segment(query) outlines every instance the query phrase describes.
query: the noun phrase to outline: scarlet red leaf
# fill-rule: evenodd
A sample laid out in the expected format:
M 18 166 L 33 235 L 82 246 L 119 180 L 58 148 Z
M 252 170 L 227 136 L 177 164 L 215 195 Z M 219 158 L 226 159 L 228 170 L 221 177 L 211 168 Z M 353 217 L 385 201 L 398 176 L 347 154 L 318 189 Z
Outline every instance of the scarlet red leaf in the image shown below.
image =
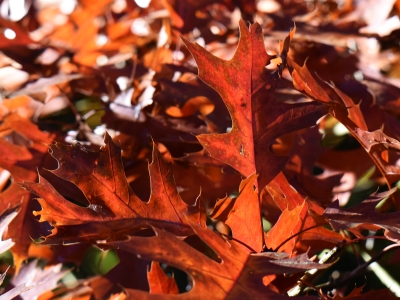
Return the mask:
M 279 79 L 277 73 L 270 74 L 265 67 L 270 62 L 270 57 L 265 51 L 261 27 L 256 23 L 248 28 L 242 20 L 240 26 L 240 40 L 234 57 L 229 61 L 222 60 L 214 56 L 197 44 L 190 43 L 183 39 L 189 50 L 195 58 L 199 71 L 199 77 L 218 92 L 224 101 L 230 113 L 232 120 L 232 130 L 225 134 L 202 134 L 196 137 L 207 151 L 215 158 L 228 164 L 247 177 L 254 173 L 258 174 L 258 188 L 262 189 L 267 184 L 282 170 L 289 158 L 285 156 L 276 156 L 269 149 L 276 138 L 287 133 L 314 125 L 319 118 L 327 113 L 327 108 L 315 103 L 289 104 L 278 101 L 274 95 L 274 89 Z

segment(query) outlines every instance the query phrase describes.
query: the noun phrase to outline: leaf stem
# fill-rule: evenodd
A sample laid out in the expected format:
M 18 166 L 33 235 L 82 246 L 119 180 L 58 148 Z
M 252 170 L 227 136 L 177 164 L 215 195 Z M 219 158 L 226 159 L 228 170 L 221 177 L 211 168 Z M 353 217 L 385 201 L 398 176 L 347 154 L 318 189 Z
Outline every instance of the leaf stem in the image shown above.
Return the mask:
M 295 234 L 294 234 L 282 242 L 278 247 L 273 250 L 273 252 L 277 252 L 280 248 L 290 240 L 295 237 L 307 231 L 321 226 L 325 224 L 318 224 L 320 225 L 315 225 L 308 228 L 302 230 Z

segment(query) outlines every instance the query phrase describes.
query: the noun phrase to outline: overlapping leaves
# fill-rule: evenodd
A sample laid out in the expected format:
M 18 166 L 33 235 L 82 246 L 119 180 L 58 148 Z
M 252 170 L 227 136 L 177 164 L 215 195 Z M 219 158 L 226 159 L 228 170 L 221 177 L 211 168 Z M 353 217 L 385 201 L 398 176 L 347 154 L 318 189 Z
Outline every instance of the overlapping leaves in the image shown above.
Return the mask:
M 320 264 L 308 260 L 306 254 L 301 255 L 295 258 L 289 258 L 283 253 L 271 253 L 251 254 L 243 248 L 241 244 L 233 240 L 226 240 L 221 236 L 207 228 L 192 224 L 192 228 L 196 235 L 214 251 L 219 262 L 197 251 L 173 235 L 165 231 L 154 229 L 156 236 L 152 237 L 130 237 L 125 241 L 118 241 L 107 243 L 133 253 L 139 254 L 142 258 L 165 262 L 187 272 L 194 282 L 194 287 L 185 295 L 185 299 L 200 299 L 204 298 L 221 299 L 239 299 L 249 297 L 253 299 L 287 299 L 287 296 L 277 294 L 263 284 L 263 277 L 270 274 L 278 274 L 289 273 L 314 268 L 322 269 L 328 267 L 328 264 Z M 127 290 L 130 299 L 138 298 L 147 299 L 166 299 L 163 295 L 152 295 L 136 290 Z M 180 299 L 183 295 L 169 295 L 167 299 Z
M 262 26 L 256 23 L 248 27 L 242 20 L 239 25 L 240 37 L 236 52 L 230 61 L 218 58 L 197 44 L 184 41 L 198 65 L 200 78 L 220 94 L 232 118 L 232 128 L 221 134 L 228 119 L 223 116 L 224 109 L 214 93 L 198 92 L 203 88 L 175 80 L 194 75 L 185 66 L 170 66 L 173 76 L 163 74 L 166 61 L 177 63 L 170 50 L 181 45 L 170 36 L 170 22 L 182 33 L 190 32 L 195 24 L 202 30 L 212 19 L 203 13 L 210 4 L 217 19 L 222 7 L 240 7 L 244 15 L 254 13 L 254 1 L 220 1 L 226 5 L 212 4 L 208 1 L 188 2 L 153 1 L 149 11 L 165 8 L 169 14 L 168 18 L 163 15 L 161 31 L 167 32 L 168 41 L 162 41 L 161 33 L 156 40 L 153 31 L 158 25 L 155 14 L 143 20 L 150 34 L 139 33 L 132 22 L 143 14 L 136 4 L 130 3 L 126 19 L 114 11 L 110 13 L 104 28 L 91 20 L 76 30 L 75 25 L 89 16 L 96 18 L 112 4 L 106 0 L 97 5 L 89 2 L 78 7 L 66 25 L 49 35 L 49 41 L 59 41 L 63 33 L 78 33 L 75 42 L 69 37 L 64 41 L 73 53 L 74 63 L 68 66 L 76 71 L 81 65 L 94 66 L 100 54 L 115 55 L 109 60 L 119 63 L 131 58 L 136 72 L 134 83 L 108 106 L 115 119 L 107 125 L 117 130 L 124 128 L 119 138 L 126 138 L 123 156 L 136 163 L 139 151 L 144 158 L 148 150 L 150 132 L 160 148 L 167 152 L 181 153 L 200 147 L 191 133 L 204 133 L 197 136 L 204 150 L 196 155 L 189 155 L 187 161 L 198 163 L 197 173 L 205 177 L 211 164 L 213 186 L 207 188 L 221 187 L 219 178 L 224 178 L 219 168 L 229 165 L 243 175 L 237 197 L 230 196 L 218 201 L 211 216 L 228 225 L 233 232 L 220 235 L 206 227 L 206 213 L 200 197 L 187 203 L 182 199 L 185 188 L 175 184 L 171 164 L 165 163 L 155 144 L 149 169 L 151 195 L 148 201 L 138 198 L 129 184 L 137 179 L 137 170 L 122 163 L 121 150 L 106 133 L 104 146 L 97 152 L 92 152 L 78 143 L 68 146 L 58 143 L 49 145 L 50 151 L 59 164 L 58 169 L 49 171 L 61 179 L 75 185 L 87 199 L 87 205 L 78 204 L 44 177 L 39 176 L 39 183 L 24 182 L 22 186 L 40 196 L 42 210 L 34 213 L 54 227 L 52 234 L 46 238 L 46 243 L 53 244 L 84 242 L 97 243 L 107 247 L 118 247 L 153 262 L 148 275 L 150 293 L 127 289 L 128 298 L 180 298 L 175 280 L 166 276 L 156 261 L 166 263 L 185 271 L 194 282 L 194 288 L 184 298 L 233 298 L 278 299 L 284 297 L 271 291 L 262 277 L 326 266 L 306 260 L 305 253 L 313 241 L 311 252 L 316 252 L 327 243 L 336 244 L 343 240 L 342 236 L 323 226 L 328 218 L 334 230 L 348 229 L 361 224 L 371 224 L 385 228 L 387 238 L 398 241 L 398 213 L 384 214 L 375 212 L 376 203 L 395 191 L 374 195 L 354 208 L 341 209 L 336 202 L 327 208 L 323 219 L 322 214 L 342 174 L 335 173 L 332 180 L 317 180 L 312 173 L 319 155 L 326 150 L 309 147 L 302 139 L 313 131 L 316 144 L 320 142 L 319 129 L 327 129 L 322 125 L 309 129 L 328 112 L 343 124 L 368 153 L 390 187 L 400 178 L 399 168 L 389 158 L 387 149 L 399 152 L 398 136 L 389 129 L 376 129 L 364 115 L 361 106 L 332 84 L 326 84 L 316 78 L 304 64 L 301 68 L 289 54 L 289 45 L 294 35 L 294 29 L 282 44 L 278 58 L 266 54 Z M 33 144 L 34 151 L 8 145 L 0 150 L 6 158 L 3 162 L 15 178 L 34 181 L 37 173 L 31 171 L 27 177 L 18 177 L 16 169 L 29 165 L 44 155 L 42 142 L 49 143 L 49 135 L 35 133 L 38 137 Z M 95 97 L 104 92 L 104 85 L 111 91 L 105 101 L 114 99 L 114 88 L 108 83 L 122 74 L 117 70 L 105 66 L 100 75 L 108 78 L 91 86 L 75 90 L 70 82 L 66 92 L 79 90 Z M 291 87 L 285 67 L 288 62 L 294 87 L 310 99 L 298 102 L 299 92 L 287 101 L 276 95 L 276 88 Z M 132 123 L 119 127 L 123 120 L 113 109 L 124 96 L 124 117 Z M 150 110 L 144 111 L 140 99 L 146 95 L 146 91 L 157 90 L 158 96 L 146 98 Z M 4 198 L 14 192 L 13 198 L 21 198 L 21 191 L 15 183 L 0 197 Z M 264 235 L 261 219 L 262 214 L 274 222 L 272 229 Z M 165 93 L 166 82 L 172 87 L 180 89 L 180 101 L 175 101 L 173 93 Z M 103 48 L 94 41 L 106 32 L 111 42 Z M 293 149 L 294 144 L 284 143 L 285 139 L 303 143 L 303 149 Z M 11 55 L 26 71 L 30 67 L 17 55 Z M 46 74 L 55 74 L 57 66 L 43 66 Z M 67 79 L 81 79 L 78 85 L 86 82 L 81 74 L 71 74 Z M 144 80 L 144 72 L 158 78 L 151 84 Z M 33 83 L 18 93 L 32 95 Z M 132 47 L 118 53 L 120 46 L 132 43 L 140 50 Z M 294 257 L 288 260 L 283 253 L 265 252 L 267 248 L 274 251 L 284 251 Z M 280 142 L 286 150 L 285 154 L 273 151 Z M 36 93 L 49 88 L 38 80 Z M 280 64 L 275 72 L 266 68 L 271 62 Z M 132 24 L 134 36 L 123 37 Z M 150 233 L 143 228 L 153 228 L 155 236 L 139 236 Z M 33 42 L 25 32 L 22 44 Z M 128 179 L 124 175 L 133 169 L 136 173 Z M 195 90 L 191 98 L 183 88 Z M 53 96 L 50 91 L 46 91 L 45 102 Z M 55 75 L 50 82 L 59 85 Z M 214 115 L 208 119 L 208 114 L 214 108 Z M 281 287 L 279 291 L 285 293 L 288 288 Z M 156 49 L 150 45 L 156 41 Z

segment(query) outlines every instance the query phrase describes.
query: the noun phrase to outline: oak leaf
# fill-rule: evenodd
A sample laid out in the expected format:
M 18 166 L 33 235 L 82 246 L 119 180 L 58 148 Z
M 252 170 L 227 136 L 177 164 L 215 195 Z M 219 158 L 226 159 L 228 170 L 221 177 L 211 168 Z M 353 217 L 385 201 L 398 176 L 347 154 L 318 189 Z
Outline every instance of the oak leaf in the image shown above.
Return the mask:
M 300 247 L 312 241 L 317 241 L 320 245 L 329 243 L 334 245 L 343 241 L 343 237 L 337 233 L 320 226 L 327 222 L 322 222 L 314 217 L 310 207 L 315 206 L 316 205 L 304 200 L 302 204 L 290 210 L 288 209 L 284 210 L 276 223 L 266 235 L 265 242 L 267 246 L 275 251 L 282 251 L 292 255 L 297 250 L 307 251 L 308 247 Z M 289 239 L 288 238 L 293 236 L 293 238 Z
M 385 151 L 389 149 L 400 152 L 400 142 L 384 133 L 381 128 L 372 132 L 368 132 L 368 125 L 360 109 L 359 105 L 356 105 L 351 98 L 334 86 L 326 83 L 326 88 L 322 87 L 322 83 L 318 82 L 310 72 L 304 63 L 302 67 L 288 58 L 288 63 L 291 68 L 291 72 L 294 86 L 300 91 L 312 98 L 321 102 L 328 106 L 330 110 L 330 114 L 343 124 L 349 131 L 352 136 L 362 145 L 383 175 L 389 187 L 395 182 L 400 179 L 400 169 L 386 162 L 382 157 Z
M 196 61 L 199 71 L 199 77 L 220 94 L 227 107 L 232 119 L 232 128 L 230 132 L 223 134 L 202 134 L 196 137 L 206 150 L 215 158 L 222 161 L 231 166 L 247 177 L 254 173 L 258 174 L 258 188 L 261 189 L 277 175 L 284 167 L 288 160 L 287 156 L 276 156 L 269 150 L 276 138 L 287 133 L 314 125 L 318 119 L 327 113 L 327 107 L 314 102 L 305 103 L 289 104 L 278 101 L 274 95 L 274 90 L 279 78 L 277 73 L 269 73 L 265 66 L 269 64 L 271 58 L 265 50 L 261 26 L 257 23 L 253 24 L 248 29 L 243 21 L 240 21 L 240 39 L 235 55 L 229 62 L 218 58 L 208 52 L 196 43 L 190 43 L 183 38 L 184 42 Z
M 267 247 L 276 251 L 283 251 L 289 254 L 292 254 L 297 251 L 305 252 L 309 249 L 310 243 L 314 243 L 318 240 L 318 247 L 313 247 L 313 251 L 319 247 L 330 247 L 334 244 L 342 242 L 343 238 L 341 235 L 321 226 L 327 222 L 321 216 L 323 212 L 323 208 L 317 203 L 300 195 L 289 183 L 282 171 L 265 188 L 278 208 L 283 212 L 275 224 L 265 236 L 265 242 Z M 321 238 L 324 241 L 321 243 Z
M 325 175 L 324 172 L 317 176 L 312 173 L 316 165 L 325 169 L 326 169 L 325 165 L 321 165 L 320 156 L 326 154 L 329 149 L 321 145 L 322 135 L 316 125 L 315 127 L 307 129 L 305 133 L 298 135 L 296 139 L 293 154 L 285 168 L 284 173 L 291 185 L 300 193 L 307 196 L 312 199 L 318 201 L 319 204 L 327 204 L 331 203 L 333 187 L 340 185 L 340 180 L 343 175 L 341 174 L 332 174 Z M 331 163 L 335 165 L 339 163 L 347 165 L 350 162 L 341 160 L 342 161 L 333 160 Z M 341 154 L 347 155 L 348 151 L 338 153 Z M 338 151 L 331 150 L 331 153 L 337 154 Z M 340 169 L 333 169 L 338 170 L 343 171 Z M 361 157 L 364 159 L 365 162 L 365 157 Z M 326 156 L 329 158 L 332 156 Z
M 153 150 L 153 161 L 149 165 L 149 169 L 151 184 L 151 194 L 148 202 L 141 201 L 133 192 L 126 179 L 121 158 L 121 150 L 112 140 L 107 133 L 104 140 L 106 144 L 97 152 L 90 152 L 78 143 L 70 146 L 63 145 L 59 143 L 49 145 L 51 154 L 59 163 L 59 167 L 51 172 L 57 176 L 74 184 L 83 192 L 89 203 L 89 207 L 81 207 L 67 200 L 44 178 L 39 175 L 39 183 L 23 182 L 21 186 L 40 196 L 39 200 L 43 210 L 34 213 L 40 216 L 40 221 L 47 221 L 55 227 L 52 234 L 46 238 L 46 243 L 64 243 L 105 239 L 131 233 L 147 224 L 171 230 L 174 234 L 185 235 L 190 234 L 191 230 L 187 223 L 186 218 L 201 225 L 205 224 L 205 209 L 199 197 L 193 205 L 186 204 L 181 198 L 176 188 L 171 165 L 165 162 L 155 146 Z
M 240 243 L 233 240 L 227 240 L 218 234 L 207 228 L 192 224 L 192 228 L 196 235 L 214 251 L 220 260 L 220 263 L 206 256 L 172 234 L 168 232 L 154 228 L 155 236 L 149 237 L 129 236 L 128 240 L 103 242 L 105 243 L 136 254 L 143 258 L 163 262 L 187 272 L 194 282 L 193 287 L 188 293 L 184 294 L 185 299 L 269 299 L 287 299 L 287 296 L 275 293 L 263 284 L 263 277 L 270 274 L 294 273 L 313 268 L 325 268 L 330 266 L 309 261 L 305 253 L 294 258 L 290 258 L 284 253 L 271 253 L 251 254 L 243 249 Z M 129 299 L 167 299 L 160 295 L 152 295 L 142 291 L 128 289 Z M 181 298 L 182 295 L 168 295 L 168 299 L 175 299 Z M 306 297 L 300 299 L 311 299 Z
M 338 200 L 334 202 L 325 210 L 324 215 L 329 221 L 332 226 L 335 230 L 342 230 L 350 228 L 354 228 L 362 224 L 363 226 L 370 224 L 379 226 L 385 229 L 385 236 L 389 239 L 398 242 L 400 239 L 400 212 L 398 211 L 390 213 L 380 213 L 375 210 L 378 203 L 387 197 L 391 196 L 395 192 L 397 188 L 393 188 L 385 192 L 378 193 L 376 192 L 370 195 L 366 200 L 355 206 L 346 209 L 340 208 Z

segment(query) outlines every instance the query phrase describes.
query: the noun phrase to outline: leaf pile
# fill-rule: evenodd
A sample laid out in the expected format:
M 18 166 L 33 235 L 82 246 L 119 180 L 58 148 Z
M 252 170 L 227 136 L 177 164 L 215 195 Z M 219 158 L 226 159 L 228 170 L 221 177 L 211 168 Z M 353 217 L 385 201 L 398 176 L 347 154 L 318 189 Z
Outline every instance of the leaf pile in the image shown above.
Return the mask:
M 0 93 L 0 221 L 4 252 L 0 257 L 3 298 L 76 299 L 341 299 L 368 299 L 400 295 L 396 250 L 399 246 L 400 174 L 400 93 L 398 44 L 400 28 L 398 1 L 232 1 L 109 0 L 51 1 L 34 0 L 18 6 L 7 0 L 0 3 Z M 372 265 L 376 260 L 386 269 L 385 275 Z

